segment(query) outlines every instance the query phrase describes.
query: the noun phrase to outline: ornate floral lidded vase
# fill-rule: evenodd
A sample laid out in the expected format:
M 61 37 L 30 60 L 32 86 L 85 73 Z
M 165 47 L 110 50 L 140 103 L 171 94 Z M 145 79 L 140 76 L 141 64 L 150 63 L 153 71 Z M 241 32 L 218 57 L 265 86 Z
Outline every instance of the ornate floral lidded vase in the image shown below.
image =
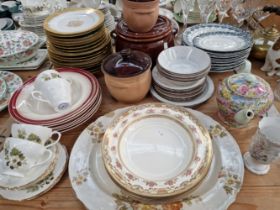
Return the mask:
M 244 127 L 256 116 L 263 116 L 268 110 L 271 106 L 274 99 L 273 92 L 269 84 L 263 79 L 255 75 L 248 73 L 239 73 L 241 74 L 236 74 L 224 79 L 223 81 L 219 83 L 217 97 L 217 102 L 219 111 L 219 115 L 223 120 L 226 123 L 234 127 Z

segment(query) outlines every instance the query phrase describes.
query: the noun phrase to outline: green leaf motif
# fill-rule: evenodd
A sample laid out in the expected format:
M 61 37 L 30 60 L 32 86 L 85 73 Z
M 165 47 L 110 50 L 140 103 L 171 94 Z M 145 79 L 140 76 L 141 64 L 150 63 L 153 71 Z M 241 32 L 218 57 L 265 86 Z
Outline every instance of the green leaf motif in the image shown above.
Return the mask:
M 26 139 L 26 133 L 24 129 L 19 129 L 18 132 L 18 138 L 22 139 Z
M 33 133 L 32 133 L 26 138 L 30 141 L 35 142 L 40 144 L 42 142 L 40 138 L 40 137 Z

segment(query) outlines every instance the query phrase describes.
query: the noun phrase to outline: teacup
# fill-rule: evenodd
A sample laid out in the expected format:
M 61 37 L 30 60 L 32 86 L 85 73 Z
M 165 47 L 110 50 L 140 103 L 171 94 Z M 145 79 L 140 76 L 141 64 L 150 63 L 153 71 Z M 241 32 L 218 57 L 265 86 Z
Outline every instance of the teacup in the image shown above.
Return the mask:
M 18 124 L 14 123 L 11 129 L 12 137 L 22 139 L 24 139 L 41 144 L 42 146 L 46 146 L 46 148 L 49 148 L 57 144 L 59 141 L 61 137 L 61 133 L 57 131 L 52 131 L 52 129 L 47 127 L 37 125 L 23 124 Z M 57 138 L 55 139 L 51 139 L 55 142 L 48 144 L 50 139 L 53 135 L 57 135 Z
M 276 160 L 280 158 L 280 138 L 279 134 L 280 126 L 280 117 L 264 117 L 259 123 L 258 129 L 256 133 L 253 137 L 249 148 L 249 152 L 244 154 L 244 159 L 245 165 L 248 169 L 254 173 L 259 174 L 266 174 L 270 168 L 269 164 Z
M 0 172 L 5 175 L 15 176 L 19 177 L 23 177 L 26 172 L 32 168 L 45 164 L 51 159 L 53 155 L 52 151 L 41 145 L 30 141 L 24 141 L 21 139 L 10 137 L 5 140 L 4 147 L 5 165 L 6 170 Z
M 39 74 L 35 80 L 34 84 L 35 90 L 31 93 L 33 98 L 39 101 L 48 103 L 49 104 L 53 107 L 55 111 L 59 112 L 64 110 L 68 108 L 71 104 L 71 82 L 61 76 L 60 73 L 54 70 L 46 70 Z

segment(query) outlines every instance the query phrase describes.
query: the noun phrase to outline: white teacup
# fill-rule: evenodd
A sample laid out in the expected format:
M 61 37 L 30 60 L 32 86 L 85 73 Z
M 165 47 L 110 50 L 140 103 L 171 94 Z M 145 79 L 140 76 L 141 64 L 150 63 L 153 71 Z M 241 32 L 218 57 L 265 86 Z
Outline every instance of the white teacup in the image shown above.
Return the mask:
M 46 146 L 46 148 L 49 148 L 53 146 L 58 143 L 61 137 L 61 133 L 57 131 L 52 131 L 52 129 L 47 127 L 37 125 L 23 124 L 19 124 L 13 123 L 11 129 L 12 137 L 21 139 L 25 139 L 31 141 L 41 144 L 42 146 Z M 53 138 L 51 139 L 55 141 L 53 143 L 46 145 L 47 144 L 49 140 L 53 135 L 57 135 L 57 138 L 55 139 Z
M 71 106 L 71 82 L 61 76 L 60 73 L 54 70 L 46 70 L 39 74 L 35 80 L 34 84 L 35 90 L 31 93 L 33 98 L 39 101 L 48 103 L 49 104 L 53 107 L 55 111 L 59 112 L 64 110 Z
M 53 152 L 45 147 L 39 144 L 29 141 L 24 141 L 21 139 L 10 137 L 8 138 L 7 138 L 4 144 L 4 150 L 5 162 L 6 170 L 2 171 L 1 173 L 5 175 L 15 176 L 20 177 L 24 177 L 24 174 L 29 170 L 34 167 L 45 164 L 52 158 L 53 154 Z

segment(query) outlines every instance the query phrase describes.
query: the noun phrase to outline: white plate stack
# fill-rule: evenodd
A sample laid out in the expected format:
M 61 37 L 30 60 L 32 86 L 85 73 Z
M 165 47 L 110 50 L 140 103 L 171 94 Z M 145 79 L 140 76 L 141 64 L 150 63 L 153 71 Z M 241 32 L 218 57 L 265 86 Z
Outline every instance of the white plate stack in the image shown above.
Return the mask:
M 154 97 L 163 102 L 184 106 L 195 106 L 205 101 L 211 97 L 214 90 L 213 81 L 207 76 L 211 67 L 211 63 L 209 55 L 201 50 L 193 47 L 181 46 L 176 46 L 163 51 L 158 57 L 157 66 L 152 70 L 153 85 L 151 92 Z
M 105 26 L 110 32 L 114 30 L 115 28 L 115 24 L 116 26 L 115 20 L 112 14 L 111 15 L 110 5 L 104 2 L 102 2 L 98 9 L 102 11 L 105 17 L 104 20 L 105 18 L 104 24 Z

